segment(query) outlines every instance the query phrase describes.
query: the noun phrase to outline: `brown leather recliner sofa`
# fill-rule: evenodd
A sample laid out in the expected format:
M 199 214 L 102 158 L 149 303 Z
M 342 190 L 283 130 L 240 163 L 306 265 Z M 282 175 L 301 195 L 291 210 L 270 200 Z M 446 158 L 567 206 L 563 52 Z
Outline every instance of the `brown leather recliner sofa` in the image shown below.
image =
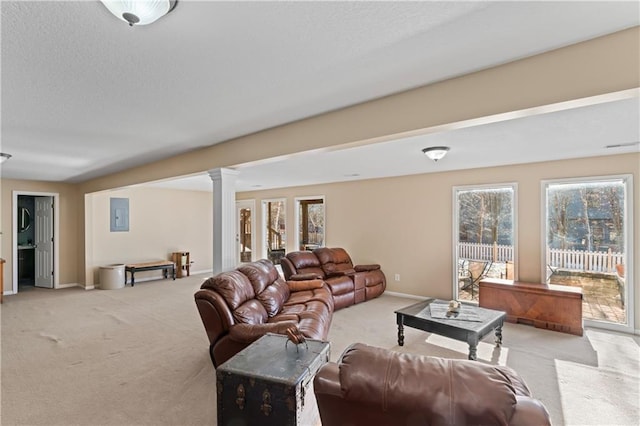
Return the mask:
M 354 265 L 348 253 L 342 248 L 332 248 L 322 247 L 312 251 L 300 251 L 287 253 L 285 257 L 281 259 L 281 265 L 285 279 L 290 280 L 316 278 L 323 279 L 328 285 L 333 297 L 336 310 L 377 297 L 386 290 L 386 277 L 378 264 L 362 265 Z
M 356 343 L 345 350 L 338 362 L 325 364 L 314 378 L 314 389 L 323 426 L 408 425 L 452 426 L 469 425 L 551 425 L 547 410 L 541 402 L 533 398 L 523 379 L 509 367 L 484 364 L 476 361 L 446 359 L 401 353 Z
M 285 282 L 270 261 L 265 259 L 242 265 L 235 270 L 219 274 L 206 280 L 195 294 L 195 301 L 210 343 L 210 355 L 215 368 L 268 332 L 281 334 L 285 334 L 288 328 L 296 326 L 305 337 L 313 339 L 326 340 L 333 315 L 334 304 L 331 292 L 323 281 L 318 279 L 299 280 L 294 282 Z

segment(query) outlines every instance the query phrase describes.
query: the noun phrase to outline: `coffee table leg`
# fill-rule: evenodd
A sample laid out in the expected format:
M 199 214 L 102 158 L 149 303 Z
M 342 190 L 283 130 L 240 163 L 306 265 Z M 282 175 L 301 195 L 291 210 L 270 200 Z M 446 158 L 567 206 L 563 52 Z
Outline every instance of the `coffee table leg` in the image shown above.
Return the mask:
M 467 338 L 467 342 L 469 346 L 469 352 L 468 359 L 471 360 L 477 360 L 477 348 L 478 342 L 479 340 L 477 336 L 468 336 Z
M 469 352 L 468 359 L 471 360 L 477 360 L 477 345 L 475 345 L 469 344 Z
M 403 322 L 398 322 L 398 342 L 399 346 L 403 346 L 404 344 L 404 327 L 402 323 Z
M 502 325 L 499 325 L 495 330 L 496 339 L 495 344 L 496 342 L 496 346 L 501 346 L 502 342 Z

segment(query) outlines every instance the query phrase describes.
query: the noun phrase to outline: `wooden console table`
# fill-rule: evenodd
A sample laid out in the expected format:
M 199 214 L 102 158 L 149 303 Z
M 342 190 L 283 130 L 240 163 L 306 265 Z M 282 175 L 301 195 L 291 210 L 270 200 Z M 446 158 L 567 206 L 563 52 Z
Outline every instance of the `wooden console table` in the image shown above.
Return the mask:
M 507 315 L 508 322 L 534 325 L 536 327 L 578 335 L 583 335 L 582 314 L 582 288 L 576 287 L 537 283 L 531 283 L 500 279 L 482 279 L 479 285 L 479 306 L 486 308 L 505 311 Z

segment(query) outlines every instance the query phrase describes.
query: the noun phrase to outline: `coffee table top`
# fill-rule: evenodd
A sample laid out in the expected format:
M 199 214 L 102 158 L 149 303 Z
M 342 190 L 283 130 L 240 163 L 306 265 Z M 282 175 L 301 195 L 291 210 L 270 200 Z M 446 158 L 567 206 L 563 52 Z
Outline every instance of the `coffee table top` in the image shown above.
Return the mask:
M 453 318 L 432 318 L 430 306 L 433 303 L 449 304 L 447 301 L 431 298 L 400 309 L 394 312 L 405 317 L 410 317 L 425 323 L 435 323 L 440 324 L 448 328 L 454 328 L 461 329 L 473 332 L 479 332 L 487 327 L 487 325 L 494 324 L 497 320 L 507 317 L 505 312 L 488 309 L 468 304 L 462 304 L 460 314 L 468 313 L 477 315 L 477 321 L 470 321 Z

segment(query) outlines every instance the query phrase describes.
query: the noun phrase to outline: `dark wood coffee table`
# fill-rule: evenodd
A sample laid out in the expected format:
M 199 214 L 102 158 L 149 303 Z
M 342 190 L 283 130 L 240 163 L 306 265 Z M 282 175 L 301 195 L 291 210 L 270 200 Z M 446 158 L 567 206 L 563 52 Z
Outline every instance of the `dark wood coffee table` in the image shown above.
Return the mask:
M 432 318 L 429 305 L 434 302 L 439 303 L 449 303 L 445 301 L 431 298 L 396 311 L 398 330 L 398 342 L 399 346 L 404 346 L 404 325 L 409 327 L 455 339 L 461 341 L 467 342 L 469 346 L 469 360 L 477 360 L 477 346 L 480 340 L 495 329 L 496 345 L 500 346 L 502 342 L 502 329 L 506 316 L 505 312 L 482 308 L 472 305 L 462 305 L 462 312 L 472 312 L 478 315 L 480 321 L 469 321 L 452 318 Z

